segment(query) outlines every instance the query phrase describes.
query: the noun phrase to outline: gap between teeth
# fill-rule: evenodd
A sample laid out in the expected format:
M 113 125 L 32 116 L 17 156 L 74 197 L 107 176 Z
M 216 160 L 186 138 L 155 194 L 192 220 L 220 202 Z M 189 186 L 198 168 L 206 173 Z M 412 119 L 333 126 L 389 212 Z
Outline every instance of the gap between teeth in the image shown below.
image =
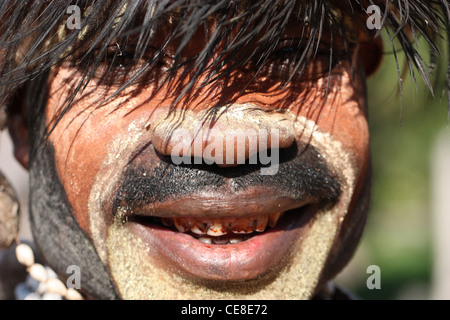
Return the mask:
M 264 232 L 267 227 L 274 227 L 283 213 L 281 212 L 271 214 L 237 218 L 210 219 L 192 218 L 162 218 L 162 223 L 167 226 L 175 226 L 179 232 L 191 232 L 196 235 L 200 236 L 198 239 L 206 243 L 210 243 L 210 238 L 201 236 L 219 237 L 229 234 L 234 234 L 245 235 L 255 232 Z M 230 241 L 241 241 L 241 238 L 237 239 L 226 239 L 229 243 L 233 243 Z M 216 242 L 220 240 L 222 239 L 216 239 Z

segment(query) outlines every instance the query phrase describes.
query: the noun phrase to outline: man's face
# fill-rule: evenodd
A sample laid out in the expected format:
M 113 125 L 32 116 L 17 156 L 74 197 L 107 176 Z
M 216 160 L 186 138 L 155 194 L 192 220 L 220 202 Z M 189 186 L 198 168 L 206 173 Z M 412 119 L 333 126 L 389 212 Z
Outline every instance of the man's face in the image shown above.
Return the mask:
M 167 68 L 164 61 L 153 69 L 147 80 L 143 80 L 107 100 L 121 85 L 121 81 L 101 81 L 108 66 L 99 69 L 82 93 L 76 95 L 71 108 L 59 121 L 48 139 L 54 150 L 55 168 L 73 215 L 94 246 L 122 298 L 309 298 L 345 265 L 353 251 L 365 221 L 369 178 L 369 139 L 365 95 L 365 79 L 359 63 L 358 46 L 351 50 L 351 58 L 334 63 L 328 75 L 329 55 L 319 53 L 301 78 L 296 77 L 285 87 L 279 86 L 287 72 L 284 62 L 289 59 L 289 49 L 296 44 L 279 42 L 281 55 L 272 57 L 258 73 L 251 67 L 239 69 L 226 76 L 194 90 L 171 107 L 192 75 L 192 65 L 187 63 L 174 74 L 170 83 L 162 80 Z M 182 128 L 200 140 L 200 150 L 180 149 L 183 156 L 207 160 L 203 150 L 215 142 L 208 140 L 207 129 L 214 129 L 225 138 L 232 130 L 279 131 L 279 167 L 274 175 L 262 175 L 258 165 L 229 163 L 224 164 L 174 164 L 171 154 L 182 142 L 173 138 L 173 130 Z M 46 125 L 52 127 L 84 73 L 79 66 L 67 63 L 54 68 L 49 75 L 49 94 L 45 112 Z M 206 34 L 199 30 L 182 54 L 186 61 L 197 54 L 207 40 Z M 214 144 L 215 153 L 224 153 L 230 145 Z M 166 49 L 167 59 L 178 47 L 175 40 Z M 246 157 L 263 150 L 244 148 Z M 295 34 L 287 27 L 284 38 L 295 39 Z M 194 123 L 203 125 L 200 139 Z M 217 110 L 215 119 L 208 118 L 212 109 Z M 115 50 L 125 50 L 117 43 Z M 132 71 L 122 77 L 132 77 Z

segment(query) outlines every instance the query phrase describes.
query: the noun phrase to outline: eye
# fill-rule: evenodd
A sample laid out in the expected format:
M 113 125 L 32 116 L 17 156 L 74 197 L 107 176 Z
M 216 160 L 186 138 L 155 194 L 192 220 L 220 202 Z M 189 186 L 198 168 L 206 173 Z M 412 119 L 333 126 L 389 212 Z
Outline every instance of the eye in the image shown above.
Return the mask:
M 169 68 L 171 60 L 165 53 L 150 46 L 148 46 L 144 53 L 140 56 L 136 57 L 136 48 L 134 44 L 122 45 L 118 43 L 112 43 L 103 48 L 101 47 L 89 53 L 89 59 L 85 59 L 80 61 L 74 61 L 74 66 L 80 70 L 92 69 L 91 77 L 108 85 L 122 85 L 132 79 L 134 83 L 141 81 L 147 81 L 155 79 Z
M 134 53 L 123 50 L 119 44 L 114 44 L 116 45 L 112 45 L 108 46 L 105 57 L 105 62 L 111 66 L 109 67 L 122 68 L 124 69 L 131 66 L 135 64 Z
M 293 46 L 286 46 L 288 47 L 284 47 L 275 51 L 274 56 L 275 54 L 276 58 L 282 61 L 289 61 L 294 58 L 296 53 L 298 50 L 298 48 L 294 48 Z
M 334 57 L 333 50 L 330 50 L 330 45 L 322 42 L 317 45 L 316 43 L 309 44 L 307 39 L 291 39 L 282 41 L 281 40 L 278 46 L 272 53 L 267 61 L 267 65 L 262 69 L 273 79 L 275 78 L 283 81 L 290 78 L 295 79 L 299 79 L 303 81 L 317 79 L 328 74 L 330 70 L 335 64 Z M 330 64 L 330 56 L 331 60 L 332 64 Z

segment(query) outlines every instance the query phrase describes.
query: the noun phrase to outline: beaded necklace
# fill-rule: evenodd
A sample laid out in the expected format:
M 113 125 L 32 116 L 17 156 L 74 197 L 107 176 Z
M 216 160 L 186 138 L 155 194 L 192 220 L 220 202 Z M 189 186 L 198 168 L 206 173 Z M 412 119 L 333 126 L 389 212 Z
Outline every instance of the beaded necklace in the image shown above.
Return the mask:
M 28 275 L 26 281 L 16 286 L 15 291 L 16 299 L 21 300 L 59 300 L 63 299 L 68 300 L 83 300 L 82 296 L 78 291 L 73 288 L 68 288 L 57 276 L 55 272 L 48 267 L 45 267 L 41 264 L 35 262 L 33 250 L 27 244 L 21 243 L 16 246 L 15 252 L 18 262 L 25 266 L 27 269 Z

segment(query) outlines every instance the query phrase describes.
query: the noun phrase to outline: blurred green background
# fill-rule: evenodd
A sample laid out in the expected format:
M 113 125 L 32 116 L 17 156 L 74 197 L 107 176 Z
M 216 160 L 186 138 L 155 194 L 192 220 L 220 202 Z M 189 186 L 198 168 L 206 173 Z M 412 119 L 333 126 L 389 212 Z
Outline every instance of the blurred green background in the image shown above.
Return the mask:
M 368 80 L 369 114 L 373 168 L 373 181 L 372 202 L 367 225 L 358 249 L 351 263 L 338 278 L 336 282 L 342 284 L 363 299 L 430 299 L 432 292 L 433 250 L 431 208 L 432 208 L 430 186 L 431 157 L 436 135 L 444 130 L 450 131 L 447 125 L 447 96 L 443 91 L 445 79 L 447 52 L 443 52 L 444 70 L 440 70 L 440 75 L 435 77 L 438 85 L 433 98 L 416 72 L 416 85 L 407 71 L 403 81 L 403 104 L 401 104 L 396 64 L 390 44 L 385 36 L 385 54 L 383 63 L 377 73 Z M 366 285 L 366 280 L 371 275 L 366 273 L 367 266 L 375 264 L 381 268 L 381 290 L 369 290 Z M 399 58 L 400 68 L 405 69 L 404 58 L 400 53 Z M 424 42 L 419 42 L 419 49 L 426 49 Z M 425 50 L 423 56 L 429 61 Z

